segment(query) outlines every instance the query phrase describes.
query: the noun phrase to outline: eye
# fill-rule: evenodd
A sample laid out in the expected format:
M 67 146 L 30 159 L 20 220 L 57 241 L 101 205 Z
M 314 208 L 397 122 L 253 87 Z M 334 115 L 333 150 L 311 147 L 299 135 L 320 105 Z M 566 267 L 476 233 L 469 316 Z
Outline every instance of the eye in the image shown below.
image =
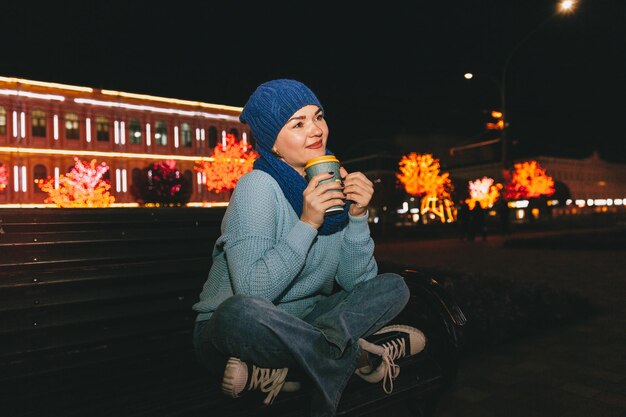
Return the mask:
M 323 113 L 319 113 L 316 117 L 316 121 L 317 120 L 319 121 L 324 119 L 324 117 Z

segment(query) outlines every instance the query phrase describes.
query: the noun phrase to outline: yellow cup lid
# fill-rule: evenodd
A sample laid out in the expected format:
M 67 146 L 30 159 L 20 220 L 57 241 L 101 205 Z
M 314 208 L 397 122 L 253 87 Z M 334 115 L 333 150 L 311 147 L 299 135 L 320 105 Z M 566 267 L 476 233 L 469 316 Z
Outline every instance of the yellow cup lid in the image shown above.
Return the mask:
M 339 160 L 333 155 L 323 155 L 325 156 L 316 157 L 309 160 L 307 162 L 304 168 L 305 170 L 312 166 L 320 163 L 329 162 L 334 162 L 339 163 Z

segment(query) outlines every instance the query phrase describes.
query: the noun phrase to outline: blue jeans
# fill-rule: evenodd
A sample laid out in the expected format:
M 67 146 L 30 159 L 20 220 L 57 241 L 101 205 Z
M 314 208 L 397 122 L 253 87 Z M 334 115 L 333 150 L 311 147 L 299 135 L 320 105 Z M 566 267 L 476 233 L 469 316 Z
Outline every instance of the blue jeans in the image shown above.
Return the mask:
M 312 384 L 311 415 L 317 417 L 334 415 L 342 393 L 348 381 L 355 371 L 361 352 L 357 340 L 376 332 L 402 311 L 409 299 L 409 290 L 401 276 L 387 273 L 357 285 L 352 291 L 340 290 L 317 304 L 307 316 L 300 319 L 282 310 L 267 300 L 251 296 L 235 295 L 224 301 L 208 320 L 196 323 L 194 334 L 194 344 L 199 361 L 212 373 L 222 377 L 228 357 L 233 356 L 264 368 L 289 368 L 290 376 L 294 371 L 305 374 Z

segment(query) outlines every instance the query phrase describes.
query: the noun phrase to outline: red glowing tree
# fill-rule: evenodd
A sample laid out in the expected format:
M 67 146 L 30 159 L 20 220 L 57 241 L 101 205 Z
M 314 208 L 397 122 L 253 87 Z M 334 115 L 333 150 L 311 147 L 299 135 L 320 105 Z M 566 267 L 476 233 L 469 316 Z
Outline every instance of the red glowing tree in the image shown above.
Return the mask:
M 151 164 L 142 170 L 142 174 L 134 180 L 131 189 L 131 193 L 140 204 L 148 204 L 181 205 L 187 203 L 190 199 L 192 190 L 191 185 L 191 180 L 183 175 L 177 168 L 175 160 L 165 160 Z
M 4 190 L 7 187 L 8 183 L 8 170 L 5 164 L 0 163 L 0 192 Z
M 542 196 L 549 196 L 554 194 L 554 181 L 537 162 L 533 160 L 515 164 L 511 179 L 506 185 L 505 190 L 505 198 L 510 199 L 525 199 L 534 198 Z
M 38 180 L 37 185 L 49 195 L 45 200 L 46 203 L 52 203 L 59 207 L 67 208 L 86 207 L 109 207 L 116 199 L 109 193 L 110 185 L 103 177 L 109 169 L 106 163 L 97 164 L 95 159 L 88 162 L 74 158 L 76 164 L 68 174 L 59 176 L 58 187 L 55 187 L 55 180 L 51 178 L 44 180 Z
M 206 179 L 206 186 L 209 191 L 214 191 L 217 193 L 234 189 L 240 177 L 246 173 L 252 170 L 254 161 L 258 157 L 258 153 L 248 147 L 242 142 L 238 142 L 233 134 L 228 134 L 224 144 L 219 144 L 214 148 L 213 161 L 196 161 L 194 169 L 204 175 Z

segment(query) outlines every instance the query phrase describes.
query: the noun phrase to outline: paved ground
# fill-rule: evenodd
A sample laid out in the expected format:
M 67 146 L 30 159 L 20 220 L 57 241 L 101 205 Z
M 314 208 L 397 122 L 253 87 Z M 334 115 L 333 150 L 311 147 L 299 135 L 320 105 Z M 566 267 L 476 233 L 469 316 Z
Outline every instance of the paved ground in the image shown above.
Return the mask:
M 466 271 L 495 276 L 507 277 L 522 281 L 547 283 L 554 286 L 581 293 L 602 309 L 602 314 L 577 324 L 556 328 L 551 334 L 521 339 L 514 343 L 498 347 L 464 359 L 461 365 L 456 386 L 444 396 L 437 413 L 437 417 L 501 417 L 560 417 L 626 417 L 626 253 L 625 249 L 607 250 L 512 249 L 503 247 L 504 239 L 500 236 L 489 236 L 486 241 L 469 242 L 453 239 L 377 244 L 377 259 L 395 260 L 432 268 L 444 268 L 454 271 Z M 403 407 L 385 411 L 385 416 L 403 417 L 411 415 Z M 539 232 L 524 232 L 509 236 L 513 238 L 539 236 Z M 545 232 L 544 235 L 571 232 Z

